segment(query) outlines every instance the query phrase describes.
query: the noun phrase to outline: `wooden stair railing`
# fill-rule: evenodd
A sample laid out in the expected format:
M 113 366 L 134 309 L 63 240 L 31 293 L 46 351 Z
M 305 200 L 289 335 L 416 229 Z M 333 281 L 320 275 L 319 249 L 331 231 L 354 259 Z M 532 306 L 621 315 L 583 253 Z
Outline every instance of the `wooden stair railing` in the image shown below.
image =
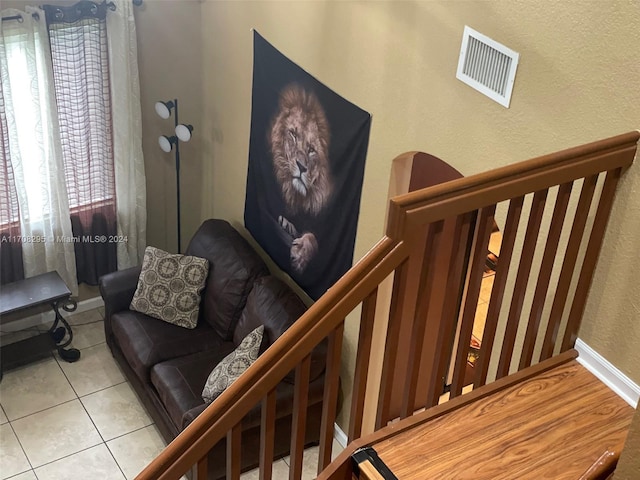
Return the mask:
M 411 416 L 417 408 L 437 406 L 448 378 L 450 399 L 461 395 L 489 237 L 498 211 L 507 209 L 502 244 L 473 382 L 476 388 L 570 349 L 575 342 L 616 188 L 623 170 L 632 164 L 640 134 L 632 132 L 396 197 L 391 200 L 386 235 L 235 382 L 135 478 L 139 480 L 175 480 L 195 466 L 197 480 L 206 478 L 208 450 L 227 437 L 227 479 L 240 478 L 241 419 L 258 403 L 262 404 L 260 479 L 271 479 L 276 385 L 295 368 L 294 420 L 291 435 L 290 480 L 301 479 L 310 352 L 327 337 L 328 348 L 318 467 L 318 473 L 330 463 L 346 317 L 359 308 L 360 322 L 351 397 L 348 432 L 349 442 L 361 437 L 370 369 L 373 333 L 386 336 L 375 425 L 379 430 L 395 418 Z M 393 284 L 386 331 L 376 331 L 379 288 L 392 275 Z M 433 261 L 443 255 L 451 267 L 467 260 L 466 274 L 456 283 L 455 278 L 434 279 Z M 465 253 L 439 241 L 444 224 L 451 221 L 458 239 L 470 232 L 472 241 Z M 411 369 L 401 389 L 392 388 L 398 356 L 409 355 Z M 411 345 L 408 352 L 398 351 L 398 334 L 410 311 Z M 432 286 L 438 281 L 447 281 L 444 295 L 432 295 Z M 401 412 L 394 412 L 390 406 L 395 395 L 401 395 Z M 531 277 L 537 278 L 535 288 L 528 288 Z M 433 309 L 443 313 L 434 319 Z

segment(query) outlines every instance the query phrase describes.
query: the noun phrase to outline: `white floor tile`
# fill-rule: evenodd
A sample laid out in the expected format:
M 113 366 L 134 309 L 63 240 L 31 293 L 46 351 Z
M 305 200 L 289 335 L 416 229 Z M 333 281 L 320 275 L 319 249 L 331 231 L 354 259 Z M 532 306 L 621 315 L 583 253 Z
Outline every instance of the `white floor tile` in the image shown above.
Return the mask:
M 116 386 L 105 389 L 81 398 L 83 404 L 104 440 L 107 441 L 152 424 L 153 422 L 140 403 L 135 393 L 128 383 L 125 382 Z
M 317 468 L 319 456 L 319 448 L 320 447 L 316 446 L 305 449 L 303 456 L 303 461 L 302 480 L 314 480 L 317 476 Z M 291 460 L 290 456 L 282 458 L 289 467 L 291 466 Z
M 38 480 L 33 470 L 28 471 L 15 476 L 11 477 L 10 480 Z
M 99 309 L 94 309 L 79 313 L 67 314 L 63 312 L 63 315 L 68 322 L 72 327 L 75 325 L 82 325 L 89 324 L 95 322 L 101 322 L 104 317 L 102 313 L 100 313 Z M 75 335 L 75 328 L 73 328 L 74 332 Z
M 0 425 L 2 425 L 8 422 L 8 420 L 5 414 L 3 409 L 1 407 L 0 409 Z
M 11 424 L 31 464 L 35 468 L 96 445 L 102 443 L 102 439 L 79 400 L 77 399 L 12 422 Z
M 316 446 L 305 449 L 303 456 L 303 465 L 302 480 L 311 480 L 317 478 L 317 468 L 319 457 L 319 446 Z M 332 448 L 331 457 L 332 461 L 341 453 L 344 448 L 334 439 L 332 443 Z M 291 463 L 290 456 L 287 456 L 282 459 L 289 467 Z
M 17 474 L 30 470 L 31 466 L 10 425 L 8 423 L 0 426 L 0 475 L 3 480 Z
M 272 476 L 273 480 L 283 480 L 288 479 L 289 473 L 289 467 L 283 460 L 279 460 L 273 463 L 272 472 Z M 255 469 L 245 473 L 240 476 L 241 480 L 259 480 L 259 469 Z
M 77 362 L 71 363 L 60 361 L 60 365 L 65 374 L 69 379 L 77 395 L 81 397 L 100 390 L 122 383 L 125 379 L 106 344 L 101 344 L 87 348 L 81 351 L 81 357 Z
M 132 480 L 165 448 L 165 444 L 162 438 L 153 425 L 141 429 L 107 442 L 107 445 L 127 479 Z
M 71 346 L 80 350 L 103 343 L 105 342 L 104 325 L 102 321 L 91 323 L 84 325 L 72 326 L 73 338 Z
M 7 417 L 11 421 L 74 399 L 76 395 L 56 361 L 52 358 L 37 362 L 6 372 L 0 384 L 0 401 Z
M 61 459 L 38 468 L 35 470 L 38 480 L 75 480 L 79 478 L 86 479 L 115 480 L 125 480 L 124 476 L 105 444 L 99 445 Z

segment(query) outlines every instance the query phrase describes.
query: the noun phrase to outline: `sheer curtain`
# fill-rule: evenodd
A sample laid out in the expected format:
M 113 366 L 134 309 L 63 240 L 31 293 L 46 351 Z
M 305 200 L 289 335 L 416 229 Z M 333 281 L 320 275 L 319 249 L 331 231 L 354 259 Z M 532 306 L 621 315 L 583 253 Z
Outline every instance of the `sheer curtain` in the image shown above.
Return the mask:
M 19 263 L 24 264 L 24 276 L 29 277 L 46 271 L 57 270 L 75 295 L 78 281 L 95 284 L 99 276 L 117 268 L 123 269 L 140 263 L 146 246 L 146 193 L 143 155 L 136 33 L 132 2 L 128 0 L 115 0 L 108 3 L 80 2 L 71 6 L 25 7 L 25 11 L 6 9 L 1 12 L 8 20 L 0 22 L 0 65 L 2 72 L 0 95 L 0 227 L 0 282 L 20 279 Z M 93 243 L 94 238 L 107 238 L 107 242 Z M 22 253 L 22 261 L 16 253 L 19 248 Z
M 116 195 L 117 203 L 117 221 L 118 235 L 126 236 L 128 241 L 117 243 L 118 268 L 121 269 L 141 263 L 146 245 L 146 189 L 144 163 L 142 148 L 142 131 L 139 78 L 138 73 L 136 32 L 132 0 L 115 0 L 116 10 L 107 14 L 107 31 L 110 65 Z
M 2 12 L 4 16 L 21 15 L 22 21 L 0 22 L 0 56 L 5 114 L 9 141 L 10 157 L 20 213 L 24 274 L 28 277 L 56 269 L 75 296 L 78 292 L 72 233 L 64 171 L 54 90 L 51 58 L 44 12 L 37 7 L 25 7 L 25 12 L 9 9 Z
M 0 285 L 24 278 L 21 247 L 21 234 L 19 220 L 19 210 L 12 167 L 10 162 L 9 135 L 5 111 L 5 104 L 2 83 L 0 80 Z

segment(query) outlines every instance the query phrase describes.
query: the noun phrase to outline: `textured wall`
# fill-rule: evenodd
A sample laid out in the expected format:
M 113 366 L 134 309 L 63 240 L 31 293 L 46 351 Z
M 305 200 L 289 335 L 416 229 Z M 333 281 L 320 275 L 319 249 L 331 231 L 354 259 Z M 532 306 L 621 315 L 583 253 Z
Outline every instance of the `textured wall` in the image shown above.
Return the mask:
M 640 410 L 636 410 L 625 445 L 623 452 L 620 459 L 614 476 L 614 480 L 640 480 Z

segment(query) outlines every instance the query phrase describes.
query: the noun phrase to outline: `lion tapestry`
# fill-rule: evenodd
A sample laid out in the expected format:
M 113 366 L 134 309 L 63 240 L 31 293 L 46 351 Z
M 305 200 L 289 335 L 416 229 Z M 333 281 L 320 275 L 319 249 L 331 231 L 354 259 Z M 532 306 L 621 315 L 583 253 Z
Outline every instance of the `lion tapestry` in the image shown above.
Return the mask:
M 258 34 L 254 32 L 254 63 L 250 144 L 245 211 L 245 226 L 282 270 L 286 271 L 313 299 L 317 299 L 351 267 L 371 120 L 369 114 L 333 92 L 281 54 Z

